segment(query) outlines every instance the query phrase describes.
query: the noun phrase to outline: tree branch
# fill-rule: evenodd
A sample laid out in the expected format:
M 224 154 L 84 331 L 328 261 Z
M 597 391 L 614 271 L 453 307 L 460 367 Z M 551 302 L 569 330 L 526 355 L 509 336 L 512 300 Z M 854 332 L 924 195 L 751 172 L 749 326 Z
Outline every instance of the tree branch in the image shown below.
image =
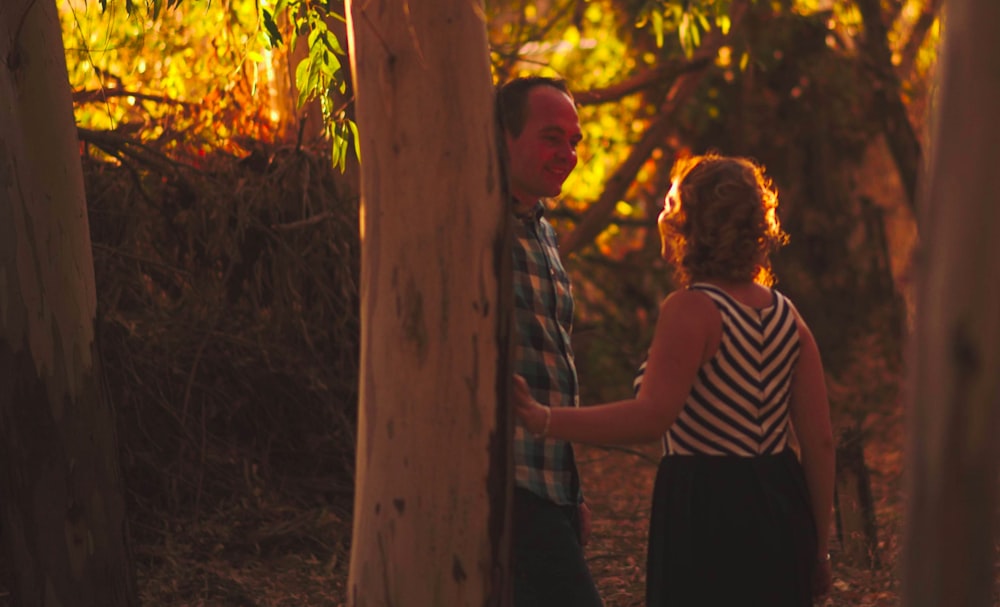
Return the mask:
M 637 74 L 626 80 L 605 88 L 573 93 L 574 99 L 581 105 L 597 105 L 618 100 L 661 83 L 672 81 L 684 74 L 702 70 L 712 61 L 712 57 L 702 57 L 688 61 L 671 60 L 667 64 L 648 71 Z
M 103 102 L 112 97 L 133 97 L 137 99 L 157 102 L 167 104 L 179 105 L 183 107 L 195 107 L 193 103 L 173 99 L 166 96 L 135 92 L 114 88 L 112 89 L 99 89 L 74 91 L 72 95 L 74 103 L 84 103 Z
M 928 0 L 922 13 L 914 24 L 907 41 L 900 51 L 900 61 L 896 72 L 904 77 L 910 74 L 917 55 L 937 17 L 944 0 Z
M 633 147 L 628 157 L 608 180 L 600 197 L 586 212 L 577 227 L 562 240 L 560 248 L 564 256 L 572 253 L 591 241 L 604 229 L 618 201 L 623 197 L 639 170 L 655 149 L 665 141 L 670 130 L 674 114 L 693 94 L 701 82 L 711 59 L 715 57 L 719 49 L 737 28 L 748 8 L 749 0 L 733 0 L 730 10 L 731 29 L 728 35 L 724 35 L 717 29 L 713 29 L 696 52 L 692 63 L 699 63 L 705 67 L 683 74 L 673 84 L 664 103 L 657 113 L 657 118 Z
M 121 160 L 120 154 L 126 155 L 155 168 L 163 173 L 174 172 L 181 168 L 200 171 L 197 167 L 175 160 L 133 138 L 114 131 L 94 130 L 81 127 L 77 127 L 78 138 L 82 142 L 94 145 L 108 153 L 116 156 Z

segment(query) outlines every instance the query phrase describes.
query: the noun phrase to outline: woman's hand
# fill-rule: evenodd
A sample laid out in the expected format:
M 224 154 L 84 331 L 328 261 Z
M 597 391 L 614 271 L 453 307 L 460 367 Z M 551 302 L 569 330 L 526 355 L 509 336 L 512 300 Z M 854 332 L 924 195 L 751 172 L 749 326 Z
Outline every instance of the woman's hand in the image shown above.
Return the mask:
M 520 375 L 514 375 L 513 382 L 512 400 L 515 414 L 528 431 L 535 435 L 541 435 L 545 430 L 547 414 L 546 408 L 539 404 L 531 395 L 530 390 L 525 380 Z

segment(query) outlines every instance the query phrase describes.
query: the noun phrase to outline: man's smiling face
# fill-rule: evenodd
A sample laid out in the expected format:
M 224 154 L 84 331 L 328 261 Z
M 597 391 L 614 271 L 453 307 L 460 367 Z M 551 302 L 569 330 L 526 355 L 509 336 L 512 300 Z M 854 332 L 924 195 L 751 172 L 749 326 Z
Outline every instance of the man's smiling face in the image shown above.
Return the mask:
M 511 194 L 516 198 L 522 210 L 527 210 L 541 198 L 558 196 L 566 179 L 577 164 L 577 146 L 582 138 L 577 112 L 570 97 L 556 88 L 541 84 L 528 92 L 525 125 L 519 136 L 514 137 L 509 133 L 505 134 L 509 160 L 509 177 Z

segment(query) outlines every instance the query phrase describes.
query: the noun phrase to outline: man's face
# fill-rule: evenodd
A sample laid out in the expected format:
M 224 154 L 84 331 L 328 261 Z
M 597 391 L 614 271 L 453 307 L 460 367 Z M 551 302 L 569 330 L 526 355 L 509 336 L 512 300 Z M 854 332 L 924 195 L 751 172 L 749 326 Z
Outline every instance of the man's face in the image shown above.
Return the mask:
M 577 112 L 569 96 L 551 86 L 541 85 L 528 91 L 526 121 L 523 131 L 517 138 L 505 133 L 509 162 L 509 184 L 512 195 L 524 206 L 533 205 L 540 198 L 558 196 L 566 179 L 577 164 L 577 146 L 582 138 Z

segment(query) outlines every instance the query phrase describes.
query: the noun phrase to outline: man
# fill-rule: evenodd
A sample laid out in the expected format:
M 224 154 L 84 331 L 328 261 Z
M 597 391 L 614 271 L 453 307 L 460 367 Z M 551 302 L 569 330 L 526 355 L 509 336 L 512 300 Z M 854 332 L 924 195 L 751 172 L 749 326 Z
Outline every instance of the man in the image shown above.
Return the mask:
M 579 406 L 578 382 L 570 339 L 573 316 L 573 303 L 570 281 L 560 261 L 554 229 L 545 218 L 542 199 L 559 195 L 564 182 L 577 163 L 577 147 L 582 137 L 576 108 L 564 80 L 532 77 L 513 80 L 498 89 L 497 110 L 504 143 L 508 190 L 514 215 L 513 259 L 515 354 L 514 372 L 525 378 L 535 399 L 550 407 Z M 590 533 L 590 513 L 583 500 L 571 444 L 528 433 L 521 425 L 516 425 L 514 442 L 515 488 L 513 511 L 514 573 L 514 607 L 598 607 L 602 605 L 581 549 Z

